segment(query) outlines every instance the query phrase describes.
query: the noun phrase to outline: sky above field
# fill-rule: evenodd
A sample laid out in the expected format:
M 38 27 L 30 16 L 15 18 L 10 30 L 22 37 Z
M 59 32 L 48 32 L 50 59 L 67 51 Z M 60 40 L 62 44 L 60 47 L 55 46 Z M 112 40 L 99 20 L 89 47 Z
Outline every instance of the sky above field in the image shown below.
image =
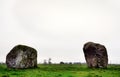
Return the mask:
M 44 59 L 48 60 L 48 58 L 52 58 L 51 62 L 54 62 L 59 63 L 60 61 L 69 62 L 85 62 L 83 50 L 82 51 L 83 46 L 86 42 L 91 41 L 99 43 L 105 45 L 107 49 L 109 58 L 109 63 L 120 63 L 120 1 L 118 0 L 0 0 L 0 62 L 5 62 L 6 56 L 9 51 L 16 45 L 21 44 L 30 46 L 34 48 L 38 51 L 38 62 L 39 62 L 43 63 Z

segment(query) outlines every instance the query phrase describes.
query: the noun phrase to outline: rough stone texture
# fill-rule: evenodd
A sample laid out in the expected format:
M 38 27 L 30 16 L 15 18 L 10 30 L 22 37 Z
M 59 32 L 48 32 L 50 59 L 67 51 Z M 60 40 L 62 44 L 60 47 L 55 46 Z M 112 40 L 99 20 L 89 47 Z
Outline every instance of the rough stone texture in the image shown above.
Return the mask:
M 93 68 L 107 68 L 108 60 L 107 50 L 106 50 L 105 46 L 100 44 L 91 42 L 88 42 L 84 45 L 83 49 L 85 57 L 88 67 Z
M 6 63 L 8 68 L 28 68 L 37 67 L 37 51 L 33 48 L 23 45 L 19 45 L 15 46 L 7 55 L 6 58 Z

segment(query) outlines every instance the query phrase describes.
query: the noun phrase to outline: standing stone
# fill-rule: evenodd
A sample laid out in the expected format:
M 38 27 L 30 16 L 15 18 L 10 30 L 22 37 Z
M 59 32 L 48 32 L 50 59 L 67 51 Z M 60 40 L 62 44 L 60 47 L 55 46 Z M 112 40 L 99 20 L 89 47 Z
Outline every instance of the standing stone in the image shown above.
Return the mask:
M 87 42 L 84 46 L 83 49 L 85 57 L 88 67 L 93 68 L 107 68 L 108 62 L 108 58 L 107 51 L 104 45 L 103 45 L 96 43 L 91 42 Z
M 33 48 L 23 45 L 19 45 L 15 46 L 7 55 L 6 58 L 6 63 L 8 68 L 28 68 L 37 67 L 37 51 Z

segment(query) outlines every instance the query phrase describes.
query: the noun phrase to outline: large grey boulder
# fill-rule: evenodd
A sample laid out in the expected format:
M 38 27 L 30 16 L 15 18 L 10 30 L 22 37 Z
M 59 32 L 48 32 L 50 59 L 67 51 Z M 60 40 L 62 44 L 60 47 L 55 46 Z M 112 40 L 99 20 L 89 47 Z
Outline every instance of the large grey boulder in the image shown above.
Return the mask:
M 91 42 L 87 42 L 86 45 L 85 43 L 83 49 L 85 57 L 88 67 L 93 68 L 107 68 L 108 62 L 108 58 L 107 51 L 104 45 L 103 45 L 96 43 Z
M 6 58 L 6 63 L 8 68 L 28 68 L 37 67 L 37 52 L 34 48 L 23 45 L 19 45 L 15 46 L 7 55 Z

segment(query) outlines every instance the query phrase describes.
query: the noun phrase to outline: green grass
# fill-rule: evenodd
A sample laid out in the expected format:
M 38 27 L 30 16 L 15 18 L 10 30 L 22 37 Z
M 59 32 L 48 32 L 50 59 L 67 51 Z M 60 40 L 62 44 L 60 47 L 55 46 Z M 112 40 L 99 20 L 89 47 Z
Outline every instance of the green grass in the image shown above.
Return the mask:
M 120 65 L 109 65 L 107 69 L 93 69 L 87 68 L 87 67 L 84 63 L 84 65 L 73 64 L 75 65 L 63 64 L 62 65 L 56 64 L 46 65 L 40 64 L 39 63 L 38 68 L 32 69 L 8 69 L 7 70 L 6 65 L 2 64 L 0 66 L 0 77 L 120 77 Z

